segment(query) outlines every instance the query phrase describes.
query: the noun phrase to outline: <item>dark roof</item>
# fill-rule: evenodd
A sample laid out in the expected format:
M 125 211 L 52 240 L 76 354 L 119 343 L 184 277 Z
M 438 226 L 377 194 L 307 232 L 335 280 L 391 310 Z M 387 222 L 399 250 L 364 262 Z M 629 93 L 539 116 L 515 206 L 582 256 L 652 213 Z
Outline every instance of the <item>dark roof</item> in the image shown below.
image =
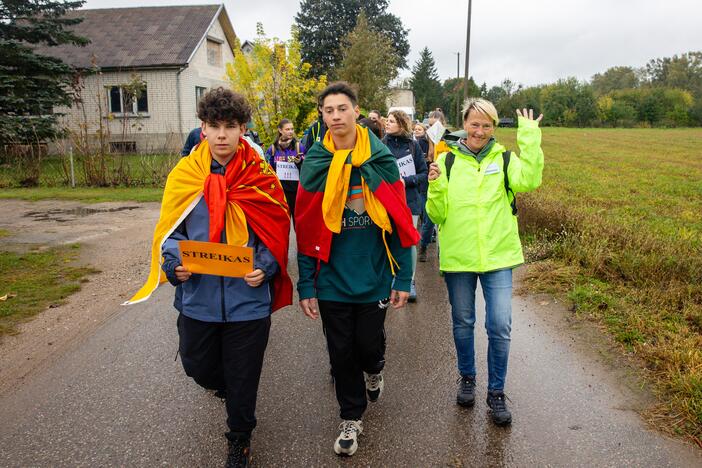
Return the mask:
M 67 14 L 68 17 L 82 17 L 83 21 L 72 28 L 77 34 L 88 38 L 92 42 L 84 47 L 65 45 L 54 47 L 42 46 L 35 49 L 37 53 L 57 57 L 77 68 L 92 68 L 92 58 L 96 56 L 96 65 L 104 69 L 117 68 L 167 67 L 186 64 L 221 8 L 226 18 L 226 13 L 221 5 L 199 5 L 197 6 L 176 6 L 74 10 Z M 233 32 L 230 25 L 225 25 L 225 32 Z

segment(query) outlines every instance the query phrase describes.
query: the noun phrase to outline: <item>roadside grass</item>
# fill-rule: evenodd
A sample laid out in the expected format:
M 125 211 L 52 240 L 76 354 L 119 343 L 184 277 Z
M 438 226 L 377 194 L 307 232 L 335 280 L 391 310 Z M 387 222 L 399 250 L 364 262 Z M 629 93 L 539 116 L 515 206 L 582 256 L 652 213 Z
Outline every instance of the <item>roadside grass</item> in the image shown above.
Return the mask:
M 608 330 L 625 351 L 639 356 L 661 403 L 645 414 L 649 420 L 663 430 L 688 437 L 702 447 L 702 275 L 702 146 L 702 129 L 578 129 L 544 128 L 543 145 L 546 161 L 542 186 L 537 192 L 518 195 L 520 225 L 526 242 L 526 253 L 530 262 L 524 286 L 529 290 L 557 294 L 570 300 L 578 318 L 596 321 Z M 510 149 L 517 149 L 515 129 L 498 129 L 498 139 Z
M 91 268 L 72 266 L 72 262 L 78 257 L 79 245 L 72 245 L 65 247 L 58 247 L 45 250 L 21 254 L 10 252 L 0 252 L 0 276 L 4 279 L 0 291 L 0 297 L 8 295 L 0 304 L 0 336 L 18 333 L 15 326 L 47 308 L 63 304 L 68 296 L 80 289 L 87 276 L 98 271 Z
M 18 188 L 1 189 L 0 193 L 0 199 L 20 199 L 34 201 L 50 199 L 75 200 L 90 203 L 117 201 L 154 202 L 160 202 L 162 198 L 163 188 L 149 187 L 138 187 L 126 188 L 128 187 L 101 188 L 78 187 L 74 188 L 64 186 L 58 187 Z

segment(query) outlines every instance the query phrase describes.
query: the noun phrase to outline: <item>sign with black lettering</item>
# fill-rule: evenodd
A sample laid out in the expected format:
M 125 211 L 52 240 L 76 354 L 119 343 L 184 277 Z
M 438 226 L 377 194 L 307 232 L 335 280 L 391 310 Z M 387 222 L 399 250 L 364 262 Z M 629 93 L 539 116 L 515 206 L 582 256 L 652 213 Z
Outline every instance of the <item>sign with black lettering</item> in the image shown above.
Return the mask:
M 249 247 L 241 247 L 218 243 L 185 240 L 178 242 L 183 266 L 193 273 L 233 277 L 242 277 L 253 271 L 254 261 L 253 249 Z

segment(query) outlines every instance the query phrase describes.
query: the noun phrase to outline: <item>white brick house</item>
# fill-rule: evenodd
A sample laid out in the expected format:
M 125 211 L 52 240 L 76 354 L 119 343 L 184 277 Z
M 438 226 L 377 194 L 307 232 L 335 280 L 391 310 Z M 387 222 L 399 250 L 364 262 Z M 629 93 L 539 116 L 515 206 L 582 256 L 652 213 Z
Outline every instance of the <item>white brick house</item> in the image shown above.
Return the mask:
M 110 147 L 116 151 L 160 152 L 179 150 L 190 130 L 199 125 L 196 115 L 196 100 L 209 88 L 229 85 L 226 79 L 226 64 L 233 61 L 233 49 L 236 36 L 223 4 L 192 6 L 149 7 L 82 10 L 71 12 L 70 17 L 84 17 L 83 22 L 73 28 L 76 33 L 90 39 L 92 43 L 85 47 L 66 46 L 42 48 L 39 53 L 57 57 L 79 69 L 88 71 L 97 65 L 101 73 L 85 73 L 83 80 L 82 101 L 69 109 L 60 108 L 56 111 L 66 113 L 65 124 L 75 135 L 86 129 L 90 139 L 94 144 L 102 122 L 103 133 L 107 133 Z M 144 91 L 137 100 L 120 86 L 134 80 L 137 76 L 145 85 Z

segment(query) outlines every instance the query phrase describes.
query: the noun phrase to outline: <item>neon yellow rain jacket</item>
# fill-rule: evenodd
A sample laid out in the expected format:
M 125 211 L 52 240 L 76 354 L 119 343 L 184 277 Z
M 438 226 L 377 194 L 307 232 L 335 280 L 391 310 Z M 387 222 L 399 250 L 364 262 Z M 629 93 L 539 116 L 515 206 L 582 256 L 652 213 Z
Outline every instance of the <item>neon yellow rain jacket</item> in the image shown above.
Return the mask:
M 455 145 L 449 149 L 456 155 L 448 181 L 446 173 L 446 152 L 439 155 L 437 162 L 442 174 L 429 183 L 426 210 L 429 217 L 439 228 L 440 270 L 448 272 L 487 272 L 516 266 L 523 263 L 524 259 L 518 231 L 517 217 L 513 215 L 504 182 L 502 153 L 507 150 L 504 146 L 496 142 L 479 164 L 473 156 L 463 152 Z M 541 133 L 538 122 L 518 117 L 517 143 L 520 151 L 519 157 L 512 153 L 508 167 L 509 186 L 514 193 L 533 191 L 541 185 L 544 157 L 541 144 Z

